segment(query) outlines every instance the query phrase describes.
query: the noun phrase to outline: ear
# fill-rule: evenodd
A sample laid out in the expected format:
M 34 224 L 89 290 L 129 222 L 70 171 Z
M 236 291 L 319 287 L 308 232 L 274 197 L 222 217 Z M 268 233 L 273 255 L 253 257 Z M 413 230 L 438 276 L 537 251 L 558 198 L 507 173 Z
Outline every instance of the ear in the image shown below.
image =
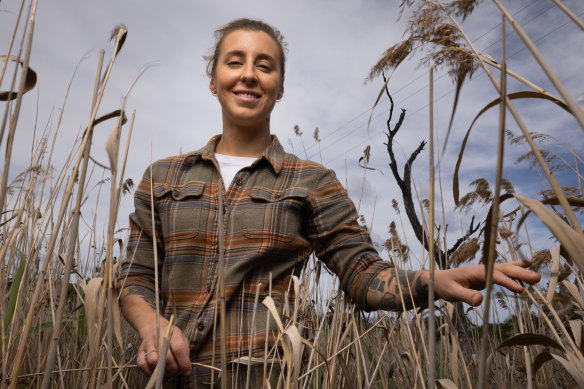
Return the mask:
M 210 82 L 209 83 L 209 88 L 212 94 L 216 94 L 216 90 L 214 78 L 211 78 Z

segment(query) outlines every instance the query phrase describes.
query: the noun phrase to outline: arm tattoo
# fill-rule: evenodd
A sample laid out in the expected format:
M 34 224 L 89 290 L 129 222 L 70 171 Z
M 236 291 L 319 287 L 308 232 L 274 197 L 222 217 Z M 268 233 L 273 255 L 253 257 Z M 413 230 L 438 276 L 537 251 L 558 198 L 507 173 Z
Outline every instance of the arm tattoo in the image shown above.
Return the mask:
M 384 292 L 385 288 L 386 281 L 381 280 L 379 283 L 379 285 L 376 289 L 381 292 Z
M 135 286 L 129 286 L 127 289 L 127 295 L 136 295 L 142 297 L 145 302 L 156 311 L 156 305 L 155 292 L 145 287 Z
M 388 271 L 379 273 L 371 282 L 368 292 L 377 303 L 373 308 L 388 310 L 394 310 L 411 309 L 415 306 L 427 307 L 428 285 L 422 281 L 422 271 L 411 271 L 392 269 L 388 269 Z

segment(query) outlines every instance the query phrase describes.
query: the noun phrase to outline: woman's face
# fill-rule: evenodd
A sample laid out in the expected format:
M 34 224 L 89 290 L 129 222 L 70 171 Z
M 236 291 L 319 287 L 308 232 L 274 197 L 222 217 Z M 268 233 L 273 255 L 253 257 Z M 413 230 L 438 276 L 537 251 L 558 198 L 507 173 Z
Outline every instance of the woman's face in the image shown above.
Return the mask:
M 215 72 L 210 82 L 210 90 L 216 94 L 222 108 L 223 126 L 234 126 L 233 128 L 253 127 L 269 129 L 270 114 L 276 102 L 283 95 L 283 79 L 281 72 L 279 46 L 269 35 L 262 31 L 236 30 L 226 35 L 221 44 Z

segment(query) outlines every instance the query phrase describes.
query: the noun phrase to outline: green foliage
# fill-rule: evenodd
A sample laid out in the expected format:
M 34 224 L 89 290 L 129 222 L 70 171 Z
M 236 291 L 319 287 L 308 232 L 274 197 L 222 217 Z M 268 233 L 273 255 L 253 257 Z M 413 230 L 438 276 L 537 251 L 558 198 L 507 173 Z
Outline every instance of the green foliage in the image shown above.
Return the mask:
M 6 310 L 4 314 L 4 326 L 5 330 L 8 329 L 13 317 L 17 302 L 21 284 L 24 272 L 26 268 L 26 257 L 18 248 L 14 248 L 17 252 L 19 254 L 20 260 L 18 268 L 14 276 L 12 284 L 10 291 L 8 303 Z

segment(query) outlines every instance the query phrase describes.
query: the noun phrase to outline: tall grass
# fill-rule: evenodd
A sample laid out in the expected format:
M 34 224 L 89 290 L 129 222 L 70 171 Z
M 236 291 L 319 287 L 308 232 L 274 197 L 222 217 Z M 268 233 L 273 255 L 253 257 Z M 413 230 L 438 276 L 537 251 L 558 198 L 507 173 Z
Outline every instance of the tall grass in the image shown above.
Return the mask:
M 584 380 L 584 286 L 583 267 L 584 239 L 573 208 L 584 205 L 580 151 L 566 148 L 573 161 L 564 159 L 579 185 L 562 189 L 554 177 L 549 155 L 535 142 L 542 137 L 527 130 L 511 101 L 532 94 L 512 95 L 505 90 L 506 75 L 522 80 L 521 76 L 506 70 L 504 51 L 499 65 L 476 51 L 455 18 L 469 16 L 474 2 L 457 2 L 459 8 L 433 0 L 416 3 L 433 13 L 424 43 L 439 45 L 443 53 L 458 53 L 450 63 L 457 65 L 459 80 L 480 69 L 486 72 L 500 96 L 492 106 L 500 104 L 499 171 L 504 167 L 503 149 L 506 112 L 510 112 L 523 134 L 506 136 L 509 141 L 528 144 L 530 159 L 534 159 L 552 187 L 541 201 L 518 194 L 503 193 L 506 184 L 499 173 L 494 187 L 478 177 L 474 191 L 462 197 L 458 196 L 458 174 L 470 130 L 463 142 L 455 175 L 455 203 L 460 207 L 486 207 L 493 219 L 489 227 L 465 236 L 451 252 L 436 239 L 434 202 L 417 210 L 428 249 L 419 248 L 419 257 L 433 266 L 458 266 L 471 260 L 482 245 L 485 264 L 520 259 L 535 247 L 524 219 L 533 212 L 560 242 L 557 246 L 530 254 L 535 269 L 548 268 L 552 274 L 548 284 L 529 288 L 522 295 L 487 294 L 485 311 L 479 308 L 460 312 L 458 305 L 438 300 L 435 317 L 420 307 L 397 313 L 358 311 L 341 293 L 337 280 L 324 281 L 322 264 L 311 256 L 301 279 L 290 279 L 290 288 L 294 290 L 295 303 L 278 310 L 269 297 L 255 302 L 268 308 L 278 326 L 280 351 L 267 348 L 263 358 L 252 358 L 245 349 L 237 362 L 248 374 L 242 387 L 256 387 L 262 383 L 249 382 L 251 365 L 263 365 L 265 373 L 275 363 L 281 365 L 280 387 L 323 388 L 486 387 L 513 388 L 582 387 Z M 124 103 L 117 111 L 98 117 L 99 106 L 126 34 L 122 26 L 115 31 L 113 53 L 105 72 L 98 63 L 95 89 L 87 95 L 92 101 L 88 124 L 61 166 L 54 166 L 53 155 L 60 130 L 60 119 L 54 129 L 36 134 L 31 141 L 30 164 L 9 183 L 11 138 L 17 129 L 19 99 L 25 98 L 27 71 L 14 75 L 11 109 L 6 109 L 2 123 L 11 123 L 6 137 L 0 224 L 0 387 L 136 387 L 160 385 L 160 375 L 155 374 L 150 382 L 138 373 L 135 362 L 139 339 L 121 318 L 112 281 L 116 265 L 114 255 L 126 236 L 114 230 L 121 194 L 132 186 L 124 177 L 125 156 L 120 158 L 122 128 L 128 131 L 124 149 L 127 156 L 133 120 L 125 129 Z M 116 119 L 107 147 L 109 165 L 98 178 L 89 156 L 93 126 Z M 394 223 L 384 247 L 395 266 L 409 268 L 413 250 L 401 242 L 409 233 L 410 220 L 401 220 L 401 232 Z M 86 242 L 79 235 L 79 214 L 92 207 L 85 199 L 95 185 L 98 197 L 109 192 L 109 209 L 103 210 L 96 204 L 93 215 L 108 213 L 108 226 L 98 226 L 95 216 Z M 396 68 L 416 46 L 407 41 L 392 48 L 372 72 Z M 528 82 L 524 83 L 540 97 L 562 103 L 571 114 L 580 109 Z M 497 201 L 517 201 L 517 206 L 505 215 L 498 211 Z M 34 7 L 29 13 L 26 48 L 33 36 Z M 369 152 L 364 152 L 361 194 L 364 188 Z M 437 42 L 434 35 L 444 37 L 444 24 L 436 23 L 437 17 L 449 26 L 447 39 Z M 504 18 L 510 19 L 500 3 L 496 1 Z M 492 71 L 499 71 L 501 82 L 497 81 Z M 13 35 L 9 47 L 18 43 Z M 218 369 L 233 361 L 223 361 Z M 165 368 L 162 359 L 158 372 Z M 315 142 L 321 143 L 316 131 Z

